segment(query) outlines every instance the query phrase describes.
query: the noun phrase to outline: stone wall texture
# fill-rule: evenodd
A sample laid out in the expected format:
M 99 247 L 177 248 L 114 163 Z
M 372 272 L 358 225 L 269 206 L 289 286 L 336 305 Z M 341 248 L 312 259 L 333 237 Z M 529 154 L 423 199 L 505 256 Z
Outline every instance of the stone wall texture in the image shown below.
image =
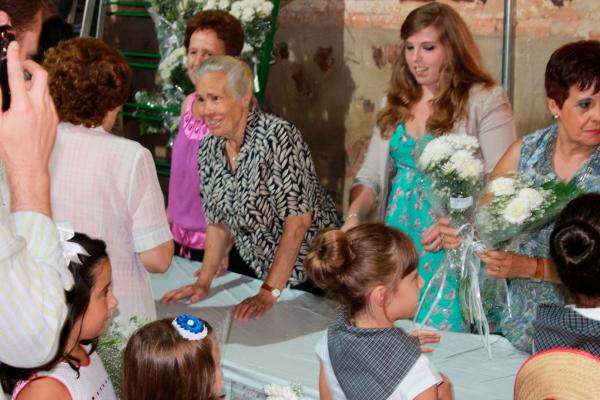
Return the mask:
M 341 209 L 347 205 L 347 193 L 365 152 L 380 102 L 384 95 L 398 49 L 399 29 L 408 12 L 427 1 L 387 0 L 283 0 L 275 42 L 275 62 L 271 68 L 267 91 L 267 107 L 298 126 L 310 146 L 319 176 Z M 553 50 L 566 42 L 583 39 L 600 39 L 600 0 L 513 0 L 515 32 L 512 63 L 513 67 L 512 100 L 519 136 L 549 124 L 550 115 L 546 107 L 543 84 L 545 64 Z M 499 82 L 501 77 L 502 41 L 504 0 L 443 0 L 458 11 L 468 24 L 480 48 L 484 64 Z

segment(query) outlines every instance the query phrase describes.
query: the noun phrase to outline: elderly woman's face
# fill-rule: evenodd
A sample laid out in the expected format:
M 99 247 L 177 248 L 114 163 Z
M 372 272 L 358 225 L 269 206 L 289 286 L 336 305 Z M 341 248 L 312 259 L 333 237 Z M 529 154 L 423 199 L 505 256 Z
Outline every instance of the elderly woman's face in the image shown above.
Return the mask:
M 193 82 L 195 81 L 194 72 L 199 65 L 208 58 L 212 56 L 225 54 L 225 43 L 219 39 L 215 31 L 207 29 L 195 31 L 190 38 L 190 41 L 187 54 L 187 71 L 189 79 Z
M 589 89 L 581 91 L 576 86 L 571 86 L 569 90 L 569 95 L 563 104 L 562 108 L 559 108 L 555 101 L 550 98 L 548 102 L 550 110 L 555 116 L 558 115 L 557 123 L 559 128 L 559 134 L 564 135 L 567 139 L 576 143 L 582 146 L 594 147 L 600 144 L 600 92 L 594 93 L 594 86 L 593 83 Z
M 230 139 L 245 129 L 247 112 L 249 103 L 246 99 L 239 99 L 233 91 L 228 87 L 227 78 L 227 72 L 208 72 L 196 80 L 196 94 L 197 110 L 200 118 L 206 123 L 211 133 L 215 136 L 224 136 Z

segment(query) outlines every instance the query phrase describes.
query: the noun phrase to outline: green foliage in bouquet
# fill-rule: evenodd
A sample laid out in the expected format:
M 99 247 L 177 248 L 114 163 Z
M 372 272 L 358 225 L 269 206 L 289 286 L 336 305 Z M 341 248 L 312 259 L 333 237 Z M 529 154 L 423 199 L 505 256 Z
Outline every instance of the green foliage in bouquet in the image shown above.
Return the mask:
M 97 352 L 102 361 L 115 390 L 117 398 L 121 398 L 123 358 L 123 353 L 129 338 L 135 331 L 148 322 L 148 321 L 138 319 L 137 317 L 131 317 L 127 325 L 123 326 L 113 321 L 106 333 L 100 337 Z

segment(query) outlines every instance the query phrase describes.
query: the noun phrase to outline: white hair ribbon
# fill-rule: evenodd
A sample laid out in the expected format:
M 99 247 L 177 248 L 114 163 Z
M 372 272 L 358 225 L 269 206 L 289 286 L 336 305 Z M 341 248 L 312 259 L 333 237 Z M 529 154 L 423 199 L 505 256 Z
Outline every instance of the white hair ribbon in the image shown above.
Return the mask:
M 77 264 L 82 264 L 82 263 L 78 256 L 79 254 L 89 256 L 86 250 L 79 244 L 74 242 L 68 241 L 73 238 L 75 234 L 74 230 L 70 222 L 66 221 L 59 221 L 61 222 L 56 222 L 56 226 L 59 233 L 62 250 L 63 255 L 66 260 L 68 265 L 71 261 Z

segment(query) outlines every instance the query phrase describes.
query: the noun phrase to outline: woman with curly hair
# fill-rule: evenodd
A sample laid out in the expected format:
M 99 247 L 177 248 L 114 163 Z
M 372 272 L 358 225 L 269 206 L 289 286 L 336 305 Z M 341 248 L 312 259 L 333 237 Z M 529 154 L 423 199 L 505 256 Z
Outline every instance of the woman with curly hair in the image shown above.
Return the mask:
M 385 103 L 379 114 L 366 157 L 352 187 L 348 212 L 343 230 L 347 230 L 359 224 L 377 205 L 379 218 L 389 225 L 399 228 L 408 234 L 417 245 L 420 256 L 419 271 L 427 286 L 444 256 L 442 237 L 439 224 L 428 200 L 419 184 L 420 173 L 415 166 L 417 144 L 444 134 L 466 134 L 477 137 L 480 142 L 487 171 L 491 170 L 515 137 L 514 121 L 510 105 L 505 93 L 482 67 L 478 49 L 465 23 L 457 12 L 445 4 L 432 2 L 415 9 L 408 15 L 401 28 L 401 49 L 394 67 Z M 428 323 L 445 330 L 463 330 L 467 328 L 462 318 L 455 284 L 449 282 L 439 303 L 444 312 L 435 313 Z M 422 318 L 429 310 L 427 304 L 420 313 Z
M 118 322 L 125 322 L 132 316 L 155 320 L 156 315 L 148 272 L 165 272 L 170 264 L 173 252 L 173 244 L 166 216 L 163 198 L 151 153 L 137 142 L 110 134 L 121 106 L 127 98 L 132 74 L 126 60 L 114 49 L 100 40 L 91 38 L 76 38 L 61 43 L 46 53 L 44 67 L 48 70 L 50 90 L 60 118 L 55 147 L 50 161 L 52 210 L 55 220 L 70 220 L 75 230 L 103 240 L 107 243 L 109 256 L 114 266 L 113 277 L 115 295 L 120 299 Z

